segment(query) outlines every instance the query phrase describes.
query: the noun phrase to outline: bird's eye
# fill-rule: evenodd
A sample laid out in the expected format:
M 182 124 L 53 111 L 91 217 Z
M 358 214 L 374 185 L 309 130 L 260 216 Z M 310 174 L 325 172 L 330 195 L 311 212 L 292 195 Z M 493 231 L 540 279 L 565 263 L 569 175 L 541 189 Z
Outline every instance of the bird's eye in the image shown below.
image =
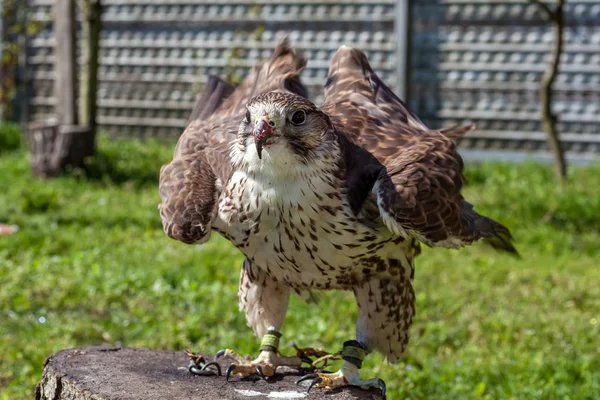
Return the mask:
M 295 125 L 302 125 L 306 120 L 306 112 L 302 110 L 301 110 L 294 112 L 293 116 L 292 114 L 291 122 Z
M 247 110 L 245 117 L 246 122 L 249 123 L 251 122 L 251 115 L 249 110 Z

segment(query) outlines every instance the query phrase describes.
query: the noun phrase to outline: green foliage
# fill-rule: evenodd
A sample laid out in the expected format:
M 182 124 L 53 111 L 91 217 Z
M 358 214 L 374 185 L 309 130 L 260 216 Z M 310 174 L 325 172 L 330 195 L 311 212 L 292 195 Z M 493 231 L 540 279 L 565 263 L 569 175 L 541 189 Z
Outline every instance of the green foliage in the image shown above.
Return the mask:
M 27 155 L 19 151 L 0 156 L 0 221 L 20 226 L 16 235 L 0 237 L 0 399 L 32 399 L 34 385 L 40 378 L 44 358 L 64 348 L 99 344 L 194 350 L 212 353 L 226 346 L 256 356 L 259 344 L 237 308 L 237 283 L 242 257 L 228 242 L 216 235 L 204 246 L 187 246 L 169 239 L 163 233 L 156 207 L 159 201 L 156 179 L 160 165 L 171 157 L 173 143 L 115 141 L 104 137 L 99 142 L 99 155 L 86 174 L 66 175 L 50 181 L 32 179 Z M 522 261 L 476 246 L 459 251 L 426 248 L 418 260 L 415 281 L 417 311 L 404 361 L 390 366 L 378 355 L 369 356 L 362 371 L 364 377 L 379 376 L 388 382 L 390 399 L 595 399 L 600 391 L 600 364 L 598 338 L 600 333 L 599 204 L 600 164 L 587 168 L 572 168 L 570 182 L 562 189 L 557 187 L 547 166 L 491 164 L 467 167 L 470 184 L 464 192 L 478 210 L 504 222 L 514 231 Z M 327 292 L 317 307 L 293 298 L 283 331 L 283 343 L 294 341 L 301 346 L 320 346 L 332 351 L 340 348 L 343 341 L 353 337 L 356 309 L 351 293 Z
M 107 180 L 113 183 L 121 184 L 127 182 L 133 183 L 137 186 L 158 183 L 160 165 L 169 162 L 173 154 L 173 144 L 166 145 L 157 140 L 146 140 L 143 145 L 126 139 L 115 139 L 104 136 L 100 136 L 98 140 L 98 147 L 96 155 L 89 160 L 84 173 L 87 178 L 93 180 Z
M 20 129 L 17 124 L 7 123 L 0 123 L 0 154 L 4 153 L 4 152 L 16 150 L 20 147 L 21 137 L 21 133 Z

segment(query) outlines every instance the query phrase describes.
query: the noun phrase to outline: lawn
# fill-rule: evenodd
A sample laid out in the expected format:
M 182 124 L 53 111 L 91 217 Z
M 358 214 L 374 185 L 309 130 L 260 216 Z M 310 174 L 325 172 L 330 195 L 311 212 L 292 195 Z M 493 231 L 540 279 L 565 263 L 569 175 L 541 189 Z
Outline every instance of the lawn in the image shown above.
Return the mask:
M 157 209 L 157 180 L 159 165 L 169 160 L 173 144 L 138 143 L 101 137 L 100 152 L 86 174 L 74 172 L 51 181 L 36 180 L 30 176 L 28 156 L 22 149 L 0 153 L 0 222 L 18 225 L 20 230 L 12 236 L 0 236 L 0 399 L 31 399 L 46 357 L 64 348 L 101 344 L 215 352 L 226 346 L 247 354 L 257 354 L 258 344 L 237 308 L 237 282 L 242 258 L 239 252 L 216 234 L 204 247 L 187 246 L 169 239 L 163 233 Z M 404 361 L 390 366 L 378 355 L 368 357 L 363 372 L 364 377 L 380 376 L 388 383 L 390 399 L 598 399 L 600 387 L 600 164 L 571 170 L 569 185 L 558 189 L 547 166 L 490 164 L 466 166 L 469 185 L 464 191 L 480 212 L 500 220 L 513 230 L 522 257 L 521 261 L 478 245 L 461 251 L 425 249 L 416 266 L 417 313 Z M 294 341 L 301 346 L 320 346 L 332 351 L 340 349 L 342 342 L 353 337 L 356 308 L 349 293 L 326 293 L 317 307 L 293 298 L 283 331 L 283 343 Z

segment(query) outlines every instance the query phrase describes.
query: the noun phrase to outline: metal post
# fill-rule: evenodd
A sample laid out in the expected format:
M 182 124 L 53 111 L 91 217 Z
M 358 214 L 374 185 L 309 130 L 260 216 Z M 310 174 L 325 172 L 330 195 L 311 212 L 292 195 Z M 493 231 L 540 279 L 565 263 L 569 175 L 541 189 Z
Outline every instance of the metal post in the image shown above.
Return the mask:
M 396 94 L 406 103 L 408 103 L 409 89 L 410 52 L 410 15 L 411 7 L 410 0 L 397 0 L 395 10 L 395 19 L 394 23 L 396 38 L 396 58 L 397 62 L 396 69 Z
M 76 51 L 75 0 L 55 0 L 54 4 L 55 18 L 55 37 L 56 41 L 55 54 L 55 87 L 56 109 L 58 115 L 59 123 L 67 125 L 77 125 L 76 94 L 77 75 L 76 68 Z

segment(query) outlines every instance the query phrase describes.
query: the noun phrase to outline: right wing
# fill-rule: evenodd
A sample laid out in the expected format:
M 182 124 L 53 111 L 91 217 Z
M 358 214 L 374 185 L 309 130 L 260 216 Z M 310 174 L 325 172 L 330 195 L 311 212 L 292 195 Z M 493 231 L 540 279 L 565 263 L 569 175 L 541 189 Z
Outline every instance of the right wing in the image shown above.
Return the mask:
M 406 106 L 377 75 L 372 69 L 365 54 L 361 50 L 342 47 L 333 57 L 325 90 L 325 98 L 322 110 L 329 115 L 337 131 L 361 149 L 355 148 L 346 155 L 347 164 L 360 166 L 346 178 L 350 185 L 349 193 L 362 199 L 372 190 L 376 196 L 378 208 L 383 221 L 390 231 L 401 236 L 411 236 L 430 246 L 459 247 L 483 239 L 496 248 L 516 253 L 509 230 L 499 223 L 475 212 L 472 205 L 465 200 L 460 192 L 464 182 L 463 171 L 463 161 L 456 147 L 455 141 L 471 130 L 473 126 L 456 127 L 440 130 L 430 130 Z M 376 162 L 364 156 L 365 150 L 376 158 Z M 377 177 L 377 162 L 383 167 Z M 354 163 L 360 156 L 364 160 Z
M 196 104 L 190 117 L 191 121 L 176 145 L 173 161 L 161 168 L 159 186 L 161 201 L 159 208 L 164 230 L 169 237 L 187 243 L 202 243 L 208 240 L 222 185 L 226 184 L 232 172 L 229 150 L 229 143 L 236 138 L 240 123 L 246 111 L 246 105 L 251 98 L 263 92 L 276 90 L 289 91 L 306 97 L 308 93 L 300 81 L 299 74 L 306 64 L 305 58 L 295 54 L 285 39 L 279 44 L 270 60 L 253 68 L 249 76 L 235 89 L 228 83 L 217 78 L 210 79 L 203 93 Z

